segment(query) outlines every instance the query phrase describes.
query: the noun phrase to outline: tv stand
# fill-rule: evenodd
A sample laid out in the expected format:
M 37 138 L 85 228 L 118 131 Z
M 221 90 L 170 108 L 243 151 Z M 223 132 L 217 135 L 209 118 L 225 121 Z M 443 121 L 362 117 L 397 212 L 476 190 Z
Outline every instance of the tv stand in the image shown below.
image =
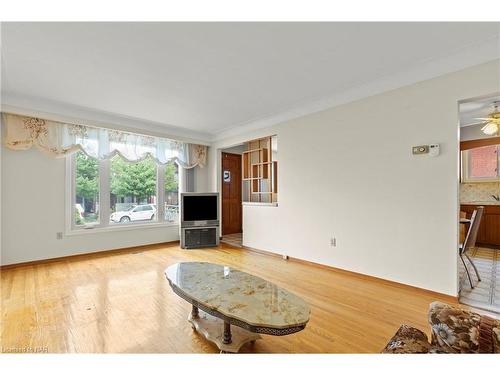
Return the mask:
M 220 218 L 219 207 L 219 193 L 191 193 L 181 193 L 181 202 L 180 206 L 181 210 L 180 231 L 181 247 L 185 249 L 208 247 L 215 247 L 219 245 L 220 225 L 219 216 Z
M 190 249 L 206 247 L 213 247 L 219 245 L 219 226 L 191 226 L 189 227 L 181 227 L 181 247 L 186 249 Z

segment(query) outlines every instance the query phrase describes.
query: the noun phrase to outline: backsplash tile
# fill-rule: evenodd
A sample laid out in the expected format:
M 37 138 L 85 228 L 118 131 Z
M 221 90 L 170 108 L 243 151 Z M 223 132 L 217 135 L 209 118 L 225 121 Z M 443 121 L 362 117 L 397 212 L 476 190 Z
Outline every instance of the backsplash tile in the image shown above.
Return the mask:
M 478 201 L 483 202 L 489 202 L 496 203 L 500 204 L 500 202 L 496 202 L 492 197 L 492 195 L 500 196 L 500 182 L 485 182 L 481 183 L 460 183 L 460 203 L 473 203 Z

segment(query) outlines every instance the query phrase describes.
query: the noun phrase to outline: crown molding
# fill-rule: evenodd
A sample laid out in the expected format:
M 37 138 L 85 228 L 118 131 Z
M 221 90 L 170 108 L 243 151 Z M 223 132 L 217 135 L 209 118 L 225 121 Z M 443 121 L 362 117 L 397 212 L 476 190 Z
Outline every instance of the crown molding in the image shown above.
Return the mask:
M 247 121 L 225 129 L 214 134 L 213 141 L 219 141 L 253 131 L 276 125 L 290 120 L 369 97 L 447 74 L 462 70 L 469 67 L 497 60 L 500 64 L 500 34 L 484 42 L 466 47 L 440 58 L 431 59 L 410 68 L 378 78 L 372 81 L 346 90 L 341 93 L 301 103 L 291 108 L 262 117 L 251 121 Z
M 36 97 L 31 97 L 9 92 L 2 92 L 1 103 L 1 111 L 5 112 L 28 116 L 40 117 L 56 121 L 67 122 L 74 122 L 101 127 L 117 129 L 133 132 L 139 132 L 150 135 L 174 139 L 185 142 L 209 145 L 213 136 L 208 133 L 191 130 L 148 120 L 136 118 L 109 112 L 101 111 L 89 108 Z

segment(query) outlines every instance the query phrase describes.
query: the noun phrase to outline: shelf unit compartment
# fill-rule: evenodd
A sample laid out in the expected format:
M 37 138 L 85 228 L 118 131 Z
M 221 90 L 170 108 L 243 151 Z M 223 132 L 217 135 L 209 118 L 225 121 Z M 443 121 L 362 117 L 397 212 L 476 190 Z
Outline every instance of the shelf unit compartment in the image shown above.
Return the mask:
M 278 177 L 277 179 L 278 173 L 278 166 L 277 161 L 274 161 L 272 165 L 272 194 L 273 192 L 272 202 L 277 202 L 278 180 Z
M 253 179 L 252 182 L 252 187 L 251 192 L 252 194 L 256 194 L 260 193 L 260 179 Z
M 250 178 L 249 158 L 249 154 L 245 153 L 244 152 L 242 159 L 242 176 L 243 180 Z
M 251 174 L 252 178 L 261 178 L 261 172 L 260 174 L 261 169 L 260 169 L 258 164 L 251 164 L 251 168 L 252 172 Z
M 242 164 L 243 180 L 243 190 L 244 194 L 243 199 L 244 202 L 255 202 L 272 203 L 277 202 L 277 186 L 276 181 L 277 161 L 273 160 L 272 146 L 273 144 L 272 136 L 250 141 L 246 143 L 247 150 L 243 152 Z

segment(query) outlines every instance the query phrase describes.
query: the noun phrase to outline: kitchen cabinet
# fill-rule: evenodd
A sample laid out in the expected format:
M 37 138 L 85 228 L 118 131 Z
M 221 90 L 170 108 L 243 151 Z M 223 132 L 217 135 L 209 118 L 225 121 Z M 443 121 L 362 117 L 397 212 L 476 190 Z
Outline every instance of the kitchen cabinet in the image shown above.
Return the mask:
M 479 245 L 492 246 L 496 247 L 500 246 L 500 205 L 483 205 L 484 208 L 483 215 L 480 225 L 476 242 Z M 467 218 L 470 218 L 477 205 L 461 204 L 461 211 L 465 212 Z

